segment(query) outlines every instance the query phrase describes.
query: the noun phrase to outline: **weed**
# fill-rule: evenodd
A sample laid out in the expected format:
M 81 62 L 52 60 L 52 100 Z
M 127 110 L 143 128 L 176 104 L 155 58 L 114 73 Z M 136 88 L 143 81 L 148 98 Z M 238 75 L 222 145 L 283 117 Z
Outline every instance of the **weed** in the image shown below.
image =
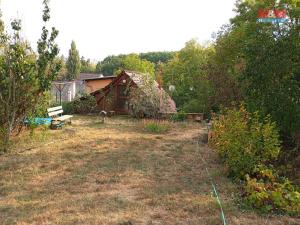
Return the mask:
M 170 123 L 168 121 L 154 120 L 145 120 L 143 121 L 144 129 L 147 131 L 151 133 L 158 133 L 158 134 L 167 132 L 170 128 Z

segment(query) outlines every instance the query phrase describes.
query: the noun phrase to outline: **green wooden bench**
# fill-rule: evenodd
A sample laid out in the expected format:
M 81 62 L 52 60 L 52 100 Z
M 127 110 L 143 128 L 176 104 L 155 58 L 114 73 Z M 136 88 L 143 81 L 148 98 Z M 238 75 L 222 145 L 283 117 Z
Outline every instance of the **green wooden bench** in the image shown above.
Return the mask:
M 65 121 L 68 121 L 70 125 L 71 124 L 71 120 L 73 116 L 71 115 L 61 115 L 63 114 L 63 110 L 62 106 L 56 106 L 58 107 L 47 108 L 48 116 L 52 118 L 51 124 L 51 128 L 54 129 L 62 128 L 62 127 L 65 123 Z

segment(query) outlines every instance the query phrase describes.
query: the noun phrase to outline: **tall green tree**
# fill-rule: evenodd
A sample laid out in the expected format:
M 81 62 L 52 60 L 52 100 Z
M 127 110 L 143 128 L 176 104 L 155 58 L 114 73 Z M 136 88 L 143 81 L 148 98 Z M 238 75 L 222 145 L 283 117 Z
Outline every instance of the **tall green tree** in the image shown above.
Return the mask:
M 114 74 L 121 69 L 125 67 L 131 68 L 135 68 L 135 70 L 140 70 L 144 71 L 145 69 L 140 67 L 145 67 L 145 62 L 150 62 L 154 64 L 156 71 L 158 68 L 158 64 L 160 63 L 164 63 L 168 61 L 174 57 L 175 53 L 176 52 L 149 52 L 147 53 L 134 54 L 124 55 L 110 56 L 106 57 L 103 61 L 97 63 L 96 70 L 97 73 L 101 73 L 105 75 L 105 76 Z M 131 64 L 130 66 L 124 65 L 124 61 L 125 57 L 130 57 L 125 60 L 126 61 L 136 61 L 134 62 L 136 63 L 132 62 L 131 63 L 127 62 L 127 64 Z M 144 66 L 137 66 L 139 64 L 143 64 L 144 61 Z M 131 66 L 134 64 L 135 66 Z M 134 57 L 132 56 L 135 55 Z
M 79 52 L 76 47 L 76 45 L 74 41 L 73 40 L 71 44 L 71 48 L 69 51 L 69 55 L 66 63 L 67 71 L 68 71 L 67 75 L 67 79 L 70 80 L 76 79 L 80 73 L 81 67 L 81 63 L 80 59 Z
M 286 9 L 289 19 L 284 23 L 261 23 L 257 22 L 257 13 L 260 8 L 272 9 L 274 6 L 274 1 L 265 1 L 257 0 L 255 1 L 240 1 L 237 5 L 237 16 L 231 20 L 231 27 L 225 39 L 232 39 L 231 45 L 237 45 L 239 49 L 231 52 L 234 57 L 230 57 L 234 63 L 234 67 L 239 68 L 236 76 L 241 88 L 243 96 L 247 106 L 250 111 L 258 111 L 262 117 L 270 114 L 273 120 L 276 121 L 281 131 L 282 137 L 290 137 L 294 134 L 300 132 L 300 30 L 299 9 L 296 5 L 297 1 L 291 0 L 282 1 L 276 7 L 280 9 Z
M 60 68 L 60 64 L 55 62 L 59 51 L 58 46 L 54 43 L 59 32 L 53 27 L 50 33 L 45 25 L 42 29 L 42 35 L 38 42 L 38 50 L 37 54 L 33 52 L 30 46 L 20 38 L 21 24 L 20 20 L 14 20 L 11 24 L 14 32 L 12 36 L 2 35 L 1 42 L 4 47 L 4 51 L 0 58 L 0 105 L 0 149 L 7 152 L 9 145 L 10 137 L 19 126 L 23 124 L 25 118 L 35 110 L 40 101 L 44 96 L 45 92 L 51 88 L 51 83 L 56 77 Z M 48 4 L 48 0 L 44 0 L 43 21 L 46 22 L 50 20 L 50 10 Z
M 155 74 L 155 65 L 152 63 L 146 60 L 141 59 L 137 54 L 131 54 L 126 56 L 122 59 L 121 68 L 119 69 L 129 70 L 143 73 L 151 75 L 153 78 Z
M 207 65 L 211 55 L 213 54 L 213 48 L 206 48 L 198 44 L 194 39 L 186 43 L 185 47 L 178 52 L 175 57 L 166 64 L 163 69 L 163 82 L 166 90 L 168 90 L 170 86 L 174 86 L 176 88 L 170 93 L 176 102 L 177 107 L 182 110 L 189 112 L 208 112 L 210 107 L 209 99 L 213 94 L 213 90 L 208 79 L 206 69 L 207 71 Z
M 169 52 L 165 51 L 163 52 L 154 52 L 140 53 L 139 55 L 141 59 L 144 59 L 153 63 L 156 65 L 160 62 L 161 63 L 165 63 L 174 57 L 174 56 L 176 52 Z
M 81 64 L 81 67 L 80 72 L 85 73 L 95 73 L 96 71 L 96 65 L 93 63 L 92 63 L 90 59 L 86 59 L 82 56 L 80 60 Z
M 108 76 L 113 75 L 120 69 L 122 64 L 122 59 L 126 56 L 124 55 L 119 55 L 117 56 L 110 56 L 106 57 L 103 61 L 97 63 L 96 67 L 96 71 L 97 73 L 101 73 L 105 76 Z
M 210 100 L 211 106 L 213 110 L 219 110 L 223 107 L 231 107 L 233 103 L 238 103 L 244 99 L 241 93 L 241 88 L 238 79 L 245 64 L 242 55 L 241 51 L 242 45 L 241 41 L 238 41 L 240 35 L 242 35 L 240 30 L 232 31 L 230 25 L 224 25 L 221 29 L 216 36 L 216 40 L 213 44 L 214 50 L 214 54 L 210 58 L 207 68 L 207 74 L 214 92 Z
M 64 80 L 66 78 L 67 74 L 66 61 L 63 55 L 59 56 L 61 57 L 56 57 L 56 61 L 55 59 L 56 63 L 57 63 L 61 65 L 61 67 L 58 74 L 57 79 L 60 80 Z

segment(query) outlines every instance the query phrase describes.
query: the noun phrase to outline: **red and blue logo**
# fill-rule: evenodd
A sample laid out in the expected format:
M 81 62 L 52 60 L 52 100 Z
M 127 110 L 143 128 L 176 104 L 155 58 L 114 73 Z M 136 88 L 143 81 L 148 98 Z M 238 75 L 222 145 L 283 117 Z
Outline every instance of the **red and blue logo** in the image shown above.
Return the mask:
M 287 11 L 283 9 L 284 10 L 274 9 L 259 9 L 258 14 L 258 22 L 266 22 L 277 23 L 281 23 L 287 21 Z

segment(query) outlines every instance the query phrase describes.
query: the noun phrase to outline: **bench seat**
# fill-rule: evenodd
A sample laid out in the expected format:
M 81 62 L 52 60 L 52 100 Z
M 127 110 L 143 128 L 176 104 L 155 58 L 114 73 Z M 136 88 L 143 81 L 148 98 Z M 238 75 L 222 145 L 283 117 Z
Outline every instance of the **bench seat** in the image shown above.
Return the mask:
M 55 121 L 64 121 L 72 118 L 74 116 L 70 115 L 65 115 L 58 117 L 52 119 Z
M 63 110 L 62 106 L 59 106 L 55 107 L 47 109 L 48 115 L 52 119 L 51 124 L 51 126 L 53 129 L 62 128 L 62 126 L 66 123 L 63 121 L 69 120 L 69 124 L 71 124 L 71 118 L 74 116 L 70 115 L 62 115 L 63 111 Z

